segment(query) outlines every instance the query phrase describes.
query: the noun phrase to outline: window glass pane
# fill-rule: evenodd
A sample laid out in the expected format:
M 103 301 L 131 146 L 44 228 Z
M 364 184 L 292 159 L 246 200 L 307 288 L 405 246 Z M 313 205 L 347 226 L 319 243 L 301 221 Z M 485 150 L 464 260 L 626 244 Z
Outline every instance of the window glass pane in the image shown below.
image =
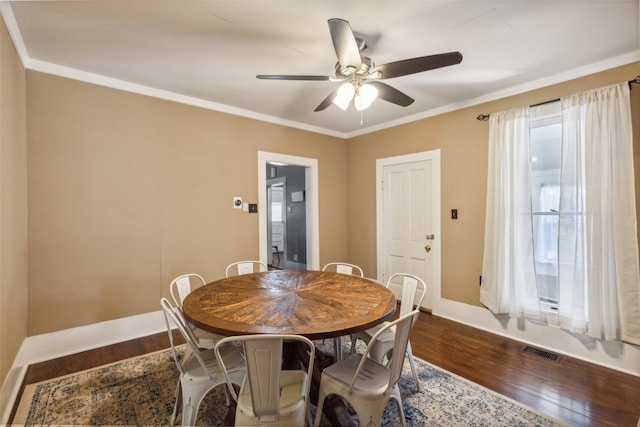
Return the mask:
M 282 222 L 282 203 L 280 202 L 272 202 L 271 206 L 272 210 L 271 217 L 272 222 Z
M 270 205 L 271 213 L 271 222 L 283 222 L 284 194 L 284 188 L 282 184 L 276 184 L 271 187 L 271 207 Z
M 533 215 L 533 238 L 536 275 L 539 297 L 543 308 L 553 309 L 557 305 L 558 297 L 558 232 L 560 201 L 560 177 L 562 128 L 558 105 L 547 104 L 539 108 L 533 108 L 530 133 L 531 171 L 531 203 Z
M 558 227 L 559 217 L 555 214 L 549 215 L 538 215 L 533 217 L 534 237 L 534 247 L 535 259 L 537 263 L 551 263 L 557 265 L 558 255 Z M 540 267 L 538 271 L 542 270 Z M 547 272 L 544 274 L 551 274 Z

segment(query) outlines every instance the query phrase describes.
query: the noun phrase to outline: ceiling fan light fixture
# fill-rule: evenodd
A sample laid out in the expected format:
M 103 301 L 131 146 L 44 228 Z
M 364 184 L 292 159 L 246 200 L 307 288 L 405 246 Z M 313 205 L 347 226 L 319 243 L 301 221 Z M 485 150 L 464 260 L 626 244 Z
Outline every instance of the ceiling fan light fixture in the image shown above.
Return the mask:
M 339 88 L 335 97 L 333 100 L 333 103 L 343 110 L 346 110 L 351 100 L 354 96 L 355 92 L 355 88 L 353 84 L 348 81 Z
M 368 84 L 362 84 L 358 89 L 355 95 L 354 99 L 354 103 L 356 110 L 361 111 L 366 109 L 370 107 L 372 103 L 377 97 L 378 93 L 378 89 L 372 85 Z

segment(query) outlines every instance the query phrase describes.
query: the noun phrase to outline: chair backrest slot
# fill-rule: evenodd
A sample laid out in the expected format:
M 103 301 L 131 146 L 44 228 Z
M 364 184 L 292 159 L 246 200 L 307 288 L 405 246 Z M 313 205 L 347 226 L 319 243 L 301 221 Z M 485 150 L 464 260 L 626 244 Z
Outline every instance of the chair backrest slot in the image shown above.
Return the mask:
M 181 308 L 183 302 L 187 295 L 197 287 L 205 285 L 206 283 L 205 279 L 200 275 L 195 273 L 188 273 L 177 277 L 170 283 L 170 293 L 175 305 L 176 306 Z
M 243 260 L 241 261 L 233 262 L 226 267 L 225 273 L 225 277 L 229 277 L 235 275 L 239 275 L 248 274 L 256 272 L 263 272 L 268 271 L 268 267 L 260 261 L 254 260 Z
M 405 315 L 414 310 L 414 305 L 419 308 L 426 294 L 427 288 L 426 283 L 418 277 L 414 275 L 406 273 L 396 273 L 391 276 L 387 282 L 387 288 L 390 288 L 391 284 L 397 282 L 398 279 L 401 279 L 401 302 L 399 316 Z
M 216 357 L 223 373 L 226 377 L 225 361 L 220 358 L 220 349 L 226 345 L 241 345 L 245 356 L 245 362 L 247 370 L 247 376 L 242 388 L 239 393 L 232 389 L 232 385 L 228 382 L 229 392 L 237 403 L 236 418 L 237 425 L 263 425 L 275 421 L 279 425 L 302 425 L 309 412 L 309 395 L 315 355 L 315 347 L 312 341 L 303 336 L 295 335 L 271 334 L 259 334 L 227 337 L 218 341 L 215 348 Z M 288 351 L 287 354 L 301 354 L 306 352 L 309 358 L 301 361 L 306 367 L 306 371 L 286 371 L 282 369 L 284 352 L 282 348 L 286 345 L 299 345 L 304 346 L 305 350 Z M 284 392 L 289 396 L 287 401 L 290 406 L 292 402 L 297 402 L 293 411 L 284 413 L 280 411 L 282 403 L 281 398 Z M 242 401 L 243 397 L 249 395 L 251 400 L 250 404 Z M 293 375 L 297 382 L 292 382 L 292 375 L 283 376 L 293 372 L 300 372 Z M 252 413 L 249 417 L 245 412 L 250 406 Z M 298 397 L 291 399 L 292 394 Z M 283 383 L 282 378 L 288 378 Z
M 331 262 L 323 265 L 322 271 L 329 271 L 334 270 L 338 273 L 342 274 L 353 275 L 360 277 L 364 277 L 363 269 L 356 265 L 344 262 Z
M 282 362 L 282 339 L 274 339 L 272 340 L 252 340 L 244 341 L 243 345 L 246 361 L 248 374 L 251 379 L 251 394 L 255 416 L 260 418 L 265 417 L 278 417 L 278 402 L 280 394 L 280 374 Z
M 179 298 L 181 302 L 184 302 L 185 297 L 191 292 L 191 286 L 189 278 L 184 276 L 179 278 L 176 282 L 176 286 L 178 293 Z

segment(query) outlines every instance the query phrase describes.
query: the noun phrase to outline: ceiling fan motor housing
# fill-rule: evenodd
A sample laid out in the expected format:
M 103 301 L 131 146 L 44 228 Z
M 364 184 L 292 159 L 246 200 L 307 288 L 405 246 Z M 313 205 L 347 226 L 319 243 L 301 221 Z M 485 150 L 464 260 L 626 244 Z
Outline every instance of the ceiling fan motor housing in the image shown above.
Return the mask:
M 342 66 L 338 61 L 335 65 L 335 71 L 336 77 L 346 79 L 354 75 L 354 74 L 361 77 L 367 77 L 370 70 L 374 68 L 375 64 L 371 58 L 365 56 L 361 56 L 361 63 L 359 69 L 351 66 Z

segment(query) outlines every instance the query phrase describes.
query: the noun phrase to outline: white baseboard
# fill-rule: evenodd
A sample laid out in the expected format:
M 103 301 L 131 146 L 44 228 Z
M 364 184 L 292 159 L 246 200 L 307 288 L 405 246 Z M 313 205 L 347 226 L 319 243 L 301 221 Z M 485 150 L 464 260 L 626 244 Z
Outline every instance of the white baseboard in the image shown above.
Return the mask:
M 12 367 L 8 373 L 2 388 L 0 390 L 0 415 L 0 425 L 4 426 L 8 424 L 8 420 L 11 410 L 16 399 L 23 379 L 27 369 L 27 366 L 21 366 L 19 367 Z
M 28 337 L 24 341 L 14 363 L 23 364 L 31 364 L 112 344 L 161 332 L 166 330 L 166 324 L 161 311 L 147 313 L 73 328 L 55 332 Z
M 461 323 L 534 346 L 616 370 L 636 376 L 640 376 L 640 348 L 629 344 L 611 341 L 607 342 L 593 339 L 583 335 L 573 334 L 559 328 L 522 320 L 502 318 L 494 315 L 487 309 L 441 298 L 437 311 L 432 314 Z
M 27 369 L 28 365 L 96 348 L 166 331 L 166 325 L 162 311 L 156 311 L 139 315 L 102 322 L 50 333 L 27 337 L 24 341 L 0 390 L 0 425 L 6 425 L 11 410 Z

